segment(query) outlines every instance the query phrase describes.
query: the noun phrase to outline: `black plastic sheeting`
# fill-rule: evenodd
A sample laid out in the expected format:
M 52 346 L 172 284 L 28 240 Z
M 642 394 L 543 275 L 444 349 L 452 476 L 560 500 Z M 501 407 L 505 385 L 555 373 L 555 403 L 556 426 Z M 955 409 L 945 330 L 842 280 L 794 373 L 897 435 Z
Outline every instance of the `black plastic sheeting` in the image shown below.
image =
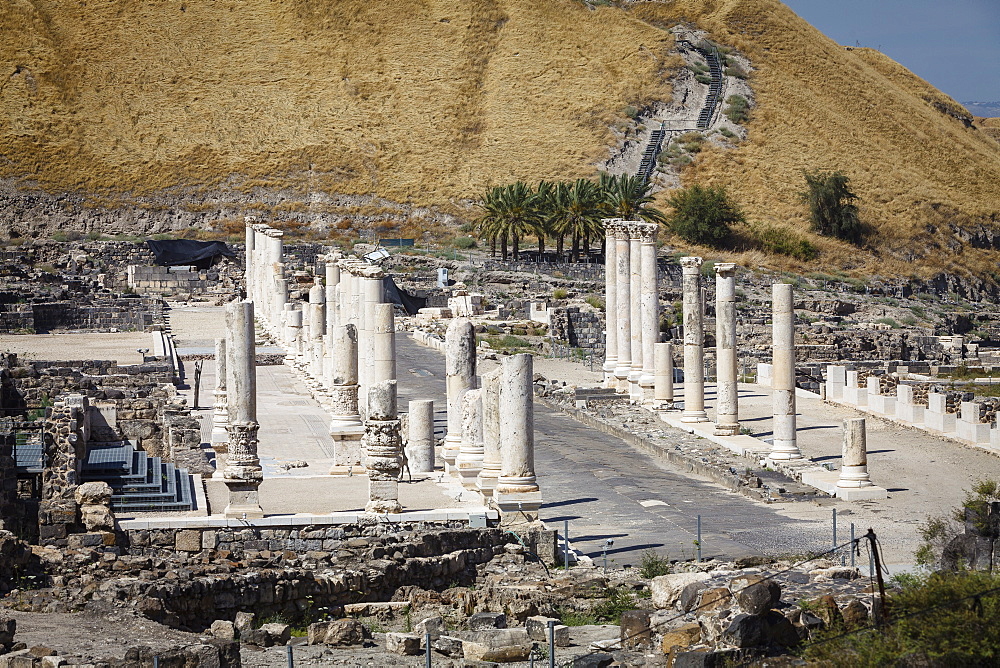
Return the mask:
M 146 244 L 154 254 L 156 264 L 162 266 L 175 266 L 190 265 L 203 269 L 211 267 L 220 256 L 235 257 L 235 253 L 222 241 L 170 240 L 147 240 Z
M 408 315 L 416 315 L 417 311 L 426 305 L 427 299 L 411 295 L 397 286 L 391 276 L 385 276 L 383 280 L 383 289 L 385 298 L 387 302 L 399 305 L 403 307 Z

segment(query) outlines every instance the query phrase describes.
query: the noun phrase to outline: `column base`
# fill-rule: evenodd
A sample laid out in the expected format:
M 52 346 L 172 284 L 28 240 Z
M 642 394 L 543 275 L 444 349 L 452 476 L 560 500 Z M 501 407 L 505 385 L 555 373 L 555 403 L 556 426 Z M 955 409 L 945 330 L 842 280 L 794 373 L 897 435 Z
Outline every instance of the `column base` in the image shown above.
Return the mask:
M 538 516 L 542 501 L 541 491 L 527 492 L 505 492 L 495 489 L 493 495 L 494 500 L 501 514 L 500 526 L 509 526 L 519 524 L 529 524 L 538 522 Z
M 264 514 L 259 501 L 259 481 L 239 481 L 226 479 L 226 484 L 229 489 L 229 502 L 223 513 L 226 518 L 235 519 L 263 519 Z
M 364 431 L 363 425 L 344 430 L 330 434 L 334 444 L 334 460 L 331 475 L 340 466 L 343 470 L 343 475 L 351 474 L 348 469 L 355 467 L 364 473 L 365 453 L 362 438 Z
M 686 423 L 695 423 L 708 422 L 709 420 L 707 413 L 703 410 L 694 410 L 690 411 L 686 410 L 682 413 L 681 422 Z
M 491 471 L 481 471 L 478 476 L 476 482 L 476 487 L 483 496 L 485 500 L 493 497 L 499 474 L 499 470 L 493 470 Z
M 363 466 L 359 464 L 349 465 L 343 465 L 333 464 L 328 472 L 328 475 L 335 476 L 349 477 L 367 475 L 368 473 L 367 469 Z
M 457 459 L 459 455 L 461 446 L 461 438 L 449 438 L 447 435 L 441 446 L 441 458 L 444 463 L 444 468 L 445 472 L 451 475 L 457 475 Z
M 784 461 L 802 459 L 805 458 L 794 441 L 788 442 L 784 442 L 774 441 L 770 452 L 767 458 L 776 461 Z
M 720 436 L 735 436 L 740 434 L 740 425 L 738 424 L 716 424 L 713 435 Z
M 472 490 L 477 489 L 477 482 L 481 467 L 473 465 L 472 466 L 459 464 L 456 467 L 457 476 L 464 488 Z
M 847 501 L 858 501 L 883 500 L 888 498 L 888 491 L 884 488 L 873 486 L 861 488 L 845 488 L 837 487 L 836 494 L 837 498 Z
M 856 489 L 870 487 L 874 486 L 870 479 L 866 466 L 842 466 L 840 477 L 837 483 L 837 488 L 851 488 Z

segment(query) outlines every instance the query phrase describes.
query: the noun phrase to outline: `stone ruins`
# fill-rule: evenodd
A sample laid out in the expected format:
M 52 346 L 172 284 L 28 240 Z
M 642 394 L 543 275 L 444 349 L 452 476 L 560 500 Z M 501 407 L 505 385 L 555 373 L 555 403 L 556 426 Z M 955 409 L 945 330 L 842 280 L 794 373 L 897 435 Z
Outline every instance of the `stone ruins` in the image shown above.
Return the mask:
M 202 266 L 159 266 L 145 245 L 117 242 L 7 247 L 0 289 L 0 330 L 9 349 L 0 359 L 0 666 L 123 666 L 283 666 L 291 655 L 302 665 L 395 661 L 402 665 L 474 661 L 526 664 L 551 648 L 574 665 L 656 665 L 718 655 L 736 660 L 784 652 L 823 628 L 865 624 L 881 615 L 846 548 L 803 564 L 780 560 L 769 531 L 803 532 L 799 553 L 827 550 L 808 529 L 771 513 L 768 526 L 700 531 L 701 513 L 741 500 L 839 509 L 856 519 L 874 511 L 900 512 L 911 484 L 890 463 L 885 430 L 935 435 L 950 447 L 1000 453 L 999 401 L 988 391 L 1000 359 L 987 343 L 1000 334 L 1000 312 L 972 308 L 955 282 L 850 284 L 845 277 L 775 275 L 657 249 L 658 224 L 620 219 L 603 220 L 605 265 L 452 260 L 397 252 L 381 258 L 359 245 L 353 254 L 315 244 L 288 243 L 286 231 L 248 218 L 240 244 Z M 699 477 L 697 494 L 673 482 L 658 491 L 644 477 L 660 466 Z M 673 549 L 657 575 L 639 570 L 642 549 Z M 979 565 L 984 537 L 965 532 L 962 545 Z M 613 617 L 601 617 L 602 604 L 629 600 Z M 102 339 L 109 336 L 103 359 L 85 359 Z M 595 439 L 611 440 L 616 458 L 606 459 Z M 731 537 L 761 533 L 751 545 Z M 93 624 L 88 638 L 70 632 Z M 699 530 L 679 526 L 697 516 Z

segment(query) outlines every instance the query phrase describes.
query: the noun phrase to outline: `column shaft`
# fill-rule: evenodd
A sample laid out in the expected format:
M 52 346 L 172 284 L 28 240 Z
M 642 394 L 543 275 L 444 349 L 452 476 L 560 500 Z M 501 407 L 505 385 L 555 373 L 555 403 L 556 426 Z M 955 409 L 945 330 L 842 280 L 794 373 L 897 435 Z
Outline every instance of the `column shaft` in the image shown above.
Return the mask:
M 652 405 L 654 400 L 655 368 L 655 346 L 659 340 L 659 308 L 656 251 L 655 241 L 659 226 L 654 223 L 638 223 L 641 244 L 640 247 L 640 290 L 642 365 L 642 373 L 639 380 L 643 404 Z
M 615 371 L 616 387 L 619 392 L 626 392 L 628 388 L 628 376 L 631 370 L 631 312 L 630 283 L 630 246 L 627 227 L 624 223 L 620 223 L 615 229 L 616 247 L 616 280 L 617 296 L 615 302 L 616 310 L 618 354 Z
M 851 418 L 845 420 L 843 426 L 842 459 L 841 471 L 837 486 L 843 488 L 860 488 L 873 486 L 868 473 L 867 465 L 866 424 L 865 418 Z
M 433 472 L 435 463 L 434 450 L 435 445 L 434 430 L 434 402 L 430 400 L 411 400 L 408 405 L 408 444 L 406 450 L 409 469 L 413 473 L 428 473 Z
M 639 383 L 642 374 L 643 364 L 641 271 L 641 242 L 639 225 L 634 222 L 628 222 L 630 255 L 629 269 L 630 319 L 630 369 L 628 377 L 629 396 L 631 401 L 636 402 L 641 401 L 641 391 Z
M 773 442 L 770 458 L 776 460 L 786 460 L 803 458 L 796 441 L 795 359 L 794 332 L 793 288 L 790 284 L 779 283 L 772 285 L 773 315 L 772 351 L 773 373 L 772 391 L 773 405 Z
M 654 347 L 655 363 L 655 384 L 654 405 L 659 409 L 667 409 L 671 407 L 674 401 L 673 380 L 673 343 L 656 343 Z
M 739 434 L 738 405 L 737 352 L 735 295 L 735 263 L 720 263 L 715 265 L 716 277 L 716 333 L 717 399 L 715 434 L 732 436 Z
M 447 329 L 445 344 L 446 366 L 447 416 L 447 433 L 442 448 L 442 457 L 445 461 L 446 469 L 449 473 L 455 474 L 455 461 L 459 451 L 461 442 L 461 398 L 464 392 L 475 387 L 476 367 L 476 348 L 474 327 L 470 321 L 464 318 L 455 318 Z
M 500 433 L 502 417 L 500 410 L 500 385 L 502 369 L 498 368 L 482 375 L 483 429 L 483 445 L 484 449 L 482 469 L 477 477 L 477 487 L 485 497 L 491 497 L 501 470 L 500 445 Z
M 619 221 L 612 219 L 602 221 L 606 232 L 605 243 L 605 351 L 604 373 L 605 385 L 609 387 L 614 385 L 614 373 L 618 356 L 618 338 L 616 318 L 617 312 L 616 308 L 617 288 L 616 244 L 614 230 Z
M 684 410 L 682 416 L 682 422 L 704 422 L 709 420 L 705 409 L 704 386 L 704 337 L 703 304 L 700 268 L 702 264 L 702 258 L 689 256 L 681 258 L 683 282 L 684 373 Z

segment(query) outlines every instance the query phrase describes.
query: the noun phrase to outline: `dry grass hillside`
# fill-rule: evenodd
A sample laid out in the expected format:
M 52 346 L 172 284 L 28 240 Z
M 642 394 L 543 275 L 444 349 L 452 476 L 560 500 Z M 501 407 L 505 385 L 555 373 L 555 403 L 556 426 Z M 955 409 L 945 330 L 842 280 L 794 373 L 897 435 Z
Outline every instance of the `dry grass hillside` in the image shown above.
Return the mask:
M 943 269 L 960 273 L 994 273 L 999 254 L 972 245 L 992 245 L 992 235 L 1000 233 L 1000 151 L 995 141 L 963 122 L 973 120 L 964 108 L 882 54 L 868 49 L 845 49 L 817 31 L 777 0 L 678 0 L 668 3 L 638 3 L 633 12 L 658 26 L 689 20 L 749 57 L 755 69 L 751 80 L 757 104 L 749 124 L 749 139 L 735 150 L 716 150 L 699 159 L 685 180 L 727 184 L 753 217 L 802 230 L 808 225 L 797 195 L 805 187 L 801 170 L 838 169 L 849 175 L 860 199 L 862 217 L 877 230 L 873 242 L 878 254 L 858 254 L 854 248 L 830 241 L 820 243 L 827 264 L 908 275 Z
M 99 0 L 73 4 L 54 0 L 6 0 L 0 6 L 0 180 L 19 189 L 88 194 L 91 206 L 142 197 L 148 207 L 209 208 L 220 192 L 239 192 L 249 208 L 266 191 L 272 212 L 306 208 L 310 193 L 365 195 L 461 215 L 485 186 L 510 180 L 590 176 L 615 140 L 609 126 L 622 120 L 624 107 L 671 99 L 670 77 L 679 65 L 667 28 L 688 21 L 750 58 L 755 99 L 746 140 L 734 148 L 704 150 L 682 176 L 684 182 L 726 183 L 754 221 L 803 230 L 808 226 L 797 195 L 803 187 L 802 169 L 840 169 L 849 175 L 860 198 L 863 218 L 877 230 L 870 249 L 862 253 L 837 241 L 812 238 L 823 251 L 818 263 L 863 271 L 926 273 L 941 270 L 985 274 L 997 264 L 1000 240 L 1000 145 L 958 104 L 883 55 L 867 49 L 846 49 L 820 34 L 777 0 L 676 0 L 591 9 L 577 0 L 383 0 L 326 2 L 243 0 Z M 746 255 L 745 262 L 788 262 Z
M 378 195 L 396 201 L 438 205 L 479 193 L 486 185 L 510 179 L 590 175 L 592 162 L 606 155 L 610 125 L 626 105 L 669 96 L 670 36 L 618 10 L 589 11 L 575 1 L 447 0 L 236 1 L 126 0 L 68 3 L 51 0 L 7 0 L 0 11 L 1 117 L 0 176 L 33 178 L 46 188 L 143 193 L 176 186 L 201 187 L 226 184 Z

